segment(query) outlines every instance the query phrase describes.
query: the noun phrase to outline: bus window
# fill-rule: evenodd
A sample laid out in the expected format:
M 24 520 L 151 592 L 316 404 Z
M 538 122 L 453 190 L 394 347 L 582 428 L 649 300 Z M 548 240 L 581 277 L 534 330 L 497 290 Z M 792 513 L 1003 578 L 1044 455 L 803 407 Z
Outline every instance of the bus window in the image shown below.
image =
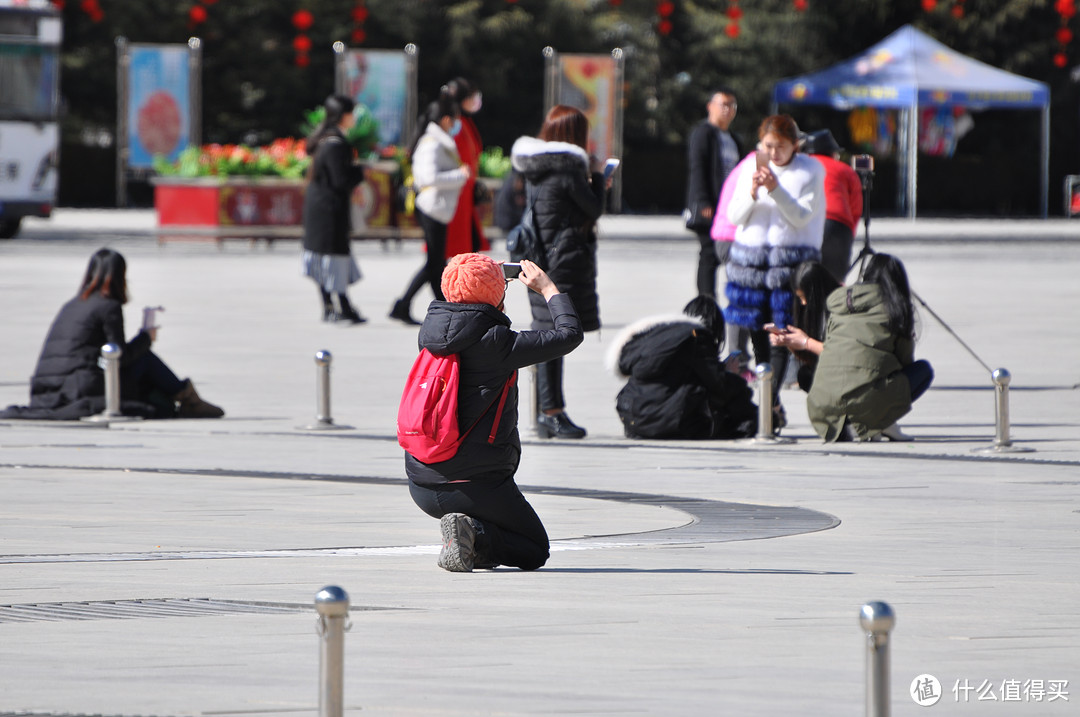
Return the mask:
M 0 47 L 0 119 L 35 120 L 55 121 L 57 109 L 55 88 L 59 66 L 55 48 L 10 45 Z

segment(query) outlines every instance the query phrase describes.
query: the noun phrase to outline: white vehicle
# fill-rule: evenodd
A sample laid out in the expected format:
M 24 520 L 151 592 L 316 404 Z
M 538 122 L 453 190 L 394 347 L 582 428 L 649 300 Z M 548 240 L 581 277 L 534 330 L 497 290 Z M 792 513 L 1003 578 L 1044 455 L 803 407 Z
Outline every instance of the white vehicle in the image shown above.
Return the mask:
M 49 216 L 56 202 L 58 175 L 59 134 L 58 123 L 60 59 L 62 23 L 59 11 L 47 0 L 0 0 L 0 238 L 10 238 L 16 235 L 23 216 Z

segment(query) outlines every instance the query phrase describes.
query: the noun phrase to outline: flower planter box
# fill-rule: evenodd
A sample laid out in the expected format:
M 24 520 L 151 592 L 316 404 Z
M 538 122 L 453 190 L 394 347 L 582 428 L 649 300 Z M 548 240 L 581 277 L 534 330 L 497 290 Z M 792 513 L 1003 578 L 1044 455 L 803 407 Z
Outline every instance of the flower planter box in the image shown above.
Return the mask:
M 155 208 L 157 212 L 159 242 L 178 240 L 223 240 L 229 238 L 265 239 L 298 238 L 302 235 L 303 198 L 306 183 L 302 180 L 291 180 L 274 177 L 186 178 L 163 176 L 152 178 Z M 422 236 L 415 220 L 396 212 L 396 182 L 397 164 L 393 162 L 377 162 L 367 165 L 367 179 L 356 188 L 351 198 L 353 238 L 397 239 Z M 480 206 L 481 220 L 486 226 L 492 219 L 492 205 Z M 496 193 L 501 180 L 484 179 Z

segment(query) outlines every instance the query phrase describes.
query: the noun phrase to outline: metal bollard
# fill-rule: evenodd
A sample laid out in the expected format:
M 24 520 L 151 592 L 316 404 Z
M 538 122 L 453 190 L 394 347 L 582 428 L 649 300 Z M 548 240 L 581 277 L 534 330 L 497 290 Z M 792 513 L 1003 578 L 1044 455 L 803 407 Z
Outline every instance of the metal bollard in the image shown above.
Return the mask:
M 82 418 L 83 421 L 93 423 L 105 423 L 136 420 L 139 417 L 123 416 L 121 408 L 121 397 L 120 362 L 123 352 L 122 348 L 116 344 L 109 343 L 102 346 L 99 364 L 104 370 L 105 388 L 105 408 L 101 413 Z
M 330 380 L 330 370 L 333 357 L 328 350 L 320 350 L 315 353 L 314 359 L 316 366 L 316 423 L 301 427 L 307 430 L 339 430 L 353 428 L 349 426 L 335 425 L 331 415 Z
M 749 442 L 759 444 L 768 444 L 772 445 L 784 443 L 794 443 L 793 439 L 773 435 L 773 371 L 770 363 L 759 363 L 754 369 L 759 389 L 758 393 L 759 409 L 759 425 L 757 435 Z
M 860 624 L 866 633 L 867 641 L 866 680 L 866 717 L 890 717 L 890 679 L 889 642 L 890 632 L 895 624 L 895 616 L 891 608 L 887 603 L 877 601 L 863 604 L 859 617 Z
M 773 373 L 771 365 L 767 363 L 760 363 L 754 369 L 759 388 L 759 426 L 757 440 L 772 439 L 773 415 L 772 405 L 773 401 L 773 390 L 772 383 Z
M 991 377 L 995 387 L 995 438 L 992 446 L 973 449 L 977 451 L 1008 452 L 1034 452 L 1032 448 L 1013 446 L 1010 436 L 1009 389 L 1011 381 L 1011 375 L 1008 369 L 1000 368 L 992 372 Z
M 326 586 L 315 595 L 315 608 L 319 615 L 318 630 L 321 640 L 319 690 L 319 717 L 343 717 L 344 633 L 348 629 L 347 620 L 349 605 L 349 598 L 345 590 L 337 586 Z
M 530 397 L 530 403 L 529 410 L 531 423 L 530 424 L 531 429 L 535 434 L 539 429 L 539 421 L 538 421 L 540 409 L 538 377 L 538 368 L 536 364 L 529 366 L 529 373 L 532 385 L 532 389 L 529 393 Z
M 326 350 L 316 351 L 314 359 L 317 369 L 316 381 L 317 385 L 317 409 L 316 418 L 319 423 L 332 424 L 330 405 L 330 367 L 332 360 L 332 354 Z

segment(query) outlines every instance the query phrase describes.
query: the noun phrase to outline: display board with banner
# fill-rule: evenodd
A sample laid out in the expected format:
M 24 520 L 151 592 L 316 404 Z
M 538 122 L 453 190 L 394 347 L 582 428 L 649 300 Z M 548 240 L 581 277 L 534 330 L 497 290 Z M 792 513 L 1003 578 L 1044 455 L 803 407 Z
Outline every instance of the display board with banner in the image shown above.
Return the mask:
M 417 50 L 415 45 L 409 44 L 404 51 L 347 49 L 342 42 L 334 44 L 336 63 L 336 91 L 349 97 L 368 108 L 378 123 L 379 141 L 381 145 L 404 145 L 411 139 L 417 113 Z
M 617 48 L 608 55 L 560 54 L 548 46 L 543 52 L 546 59 L 545 78 L 545 113 L 556 104 L 568 105 L 580 109 L 589 121 L 589 139 L 587 151 L 603 160 L 610 157 L 621 158 L 623 125 L 622 89 L 624 72 L 623 51 Z M 616 173 L 610 196 L 610 207 L 617 212 L 621 206 L 621 173 Z
M 122 206 L 125 202 L 127 173 L 145 174 L 152 170 L 154 157 L 161 155 L 173 162 L 182 150 L 201 141 L 201 130 L 199 118 L 201 112 L 200 41 L 194 37 L 185 45 L 170 45 L 129 43 L 123 38 L 118 38 L 118 102 L 117 203 Z

